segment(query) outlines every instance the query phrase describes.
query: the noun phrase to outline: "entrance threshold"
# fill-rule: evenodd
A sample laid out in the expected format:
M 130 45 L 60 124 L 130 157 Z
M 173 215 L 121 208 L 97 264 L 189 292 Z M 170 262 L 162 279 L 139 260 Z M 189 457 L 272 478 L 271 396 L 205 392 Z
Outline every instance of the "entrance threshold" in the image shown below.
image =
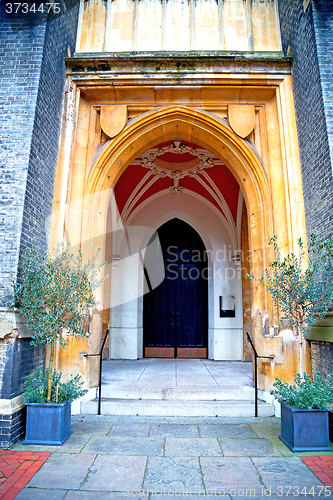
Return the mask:
M 249 400 L 254 398 L 252 367 L 252 362 L 222 361 L 216 361 L 204 359 L 160 358 L 145 358 L 137 360 L 103 360 L 102 395 L 123 388 L 129 388 L 139 391 L 143 389 L 146 391 L 150 390 L 181 389 L 183 394 L 185 389 L 199 392 L 203 390 L 212 391 L 223 391 L 227 397 L 234 393 L 248 393 Z
M 145 347 L 145 358 L 178 358 L 201 359 L 207 359 L 207 349 L 198 347 L 194 348 L 185 348 L 179 347 L 175 348 L 157 347 Z
M 254 416 L 254 390 L 252 376 L 252 363 L 232 361 L 214 361 L 205 359 L 157 358 L 148 358 L 136 360 L 103 360 L 102 397 L 102 414 L 156 416 L 233 416 L 240 417 Z M 274 407 L 265 403 L 259 403 L 259 416 L 274 416 Z M 97 413 L 96 400 L 88 402 L 82 402 L 81 413 Z

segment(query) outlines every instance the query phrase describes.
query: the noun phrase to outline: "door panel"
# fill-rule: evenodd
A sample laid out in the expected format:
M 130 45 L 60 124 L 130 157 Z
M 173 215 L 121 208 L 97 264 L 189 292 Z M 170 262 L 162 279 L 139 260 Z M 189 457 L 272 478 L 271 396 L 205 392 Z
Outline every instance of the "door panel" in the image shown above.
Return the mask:
M 155 357 L 169 357 L 173 348 L 175 357 L 207 357 L 208 331 L 208 301 L 207 260 L 204 244 L 197 232 L 189 225 L 177 218 L 164 224 L 158 231 L 162 250 L 165 270 L 165 279 L 158 287 L 144 296 L 144 311 L 143 324 L 145 357 Z

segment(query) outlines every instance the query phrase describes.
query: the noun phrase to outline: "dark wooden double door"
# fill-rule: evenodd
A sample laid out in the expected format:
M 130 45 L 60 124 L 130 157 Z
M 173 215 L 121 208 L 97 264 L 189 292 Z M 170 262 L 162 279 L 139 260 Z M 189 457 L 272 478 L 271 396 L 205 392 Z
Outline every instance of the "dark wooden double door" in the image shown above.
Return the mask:
M 144 296 L 143 323 L 144 353 L 145 357 L 162 357 L 207 358 L 208 328 L 208 278 L 207 255 L 204 243 L 198 233 L 189 225 L 179 219 L 175 218 L 161 226 L 157 231 L 159 238 L 163 257 L 165 278 L 159 286 L 148 293 Z M 156 273 L 163 273 L 163 269 L 154 269 Z

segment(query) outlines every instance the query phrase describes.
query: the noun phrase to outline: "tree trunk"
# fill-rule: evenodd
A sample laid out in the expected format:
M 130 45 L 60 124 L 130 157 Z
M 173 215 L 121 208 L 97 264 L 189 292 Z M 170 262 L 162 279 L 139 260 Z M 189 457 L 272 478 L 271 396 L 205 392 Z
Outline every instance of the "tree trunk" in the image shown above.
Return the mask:
M 302 378 L 303 376 L 303 355 L 302 351 L 303 341 L 303 336 L 302 329 L 301 329 L 297 326 L 296 328 L 299 345 L 299 372 L 301 376 Z
M 48 379 L 47 398 L 47 402 L 49 402 L 51 401 L 52 391 L 52 381 L 53 367 L 54 351 L 55 345 L 53 344 L 51 344 L 50 349 L 50 353 L 48 369 Z

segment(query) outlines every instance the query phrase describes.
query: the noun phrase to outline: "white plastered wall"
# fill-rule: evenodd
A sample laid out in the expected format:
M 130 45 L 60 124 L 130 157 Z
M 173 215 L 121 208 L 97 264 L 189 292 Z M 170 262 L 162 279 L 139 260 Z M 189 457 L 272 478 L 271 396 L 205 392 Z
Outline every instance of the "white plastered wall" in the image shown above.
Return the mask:
M 143 357 L 143 294 L 148 291 L 144 276 L 142 265 L 145 249 L 153 232 L 166 222 L 176 217 L 191 225 L 200 235 L 208 251 L 209 267 L 208 304 L 209 302 L 208 358 L 218 360 L 243 360 L 243 324 L 241 274 L 232 259 L 240 248 L 235 248 L 235 240 L 222 215 L 210 204 L 202 198 L 185 189 L 181 194 L 173 195 L 168 191 L 155 195 L 144 202 L 134 211 L 127 223 L 127 231 L 121 231 L 113 244 L 114 271 L 111 282 L 110 345 L 110 359 L 134 359 Z M 222 296 L 224 308 L 229 309 L 235 304 L 235 318 L 220 318 L 220 296 Z

